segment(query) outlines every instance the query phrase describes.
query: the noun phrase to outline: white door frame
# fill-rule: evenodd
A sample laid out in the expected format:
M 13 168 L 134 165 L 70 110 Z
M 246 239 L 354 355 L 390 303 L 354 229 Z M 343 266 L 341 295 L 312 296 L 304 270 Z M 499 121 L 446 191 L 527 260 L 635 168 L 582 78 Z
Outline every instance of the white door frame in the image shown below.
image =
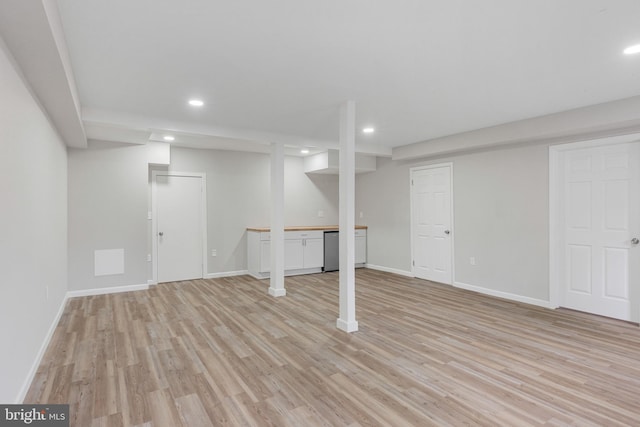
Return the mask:
M 563 281 L 560 275 L 561 268 L 562 238 L 561 226 L 564 216 L 564 210 L 560 208 L 559 201 L 563 194 L 562 187 L 562 158 L 564 153 L 571 150 L 627 143 L 640 141 L 640 133 L 624 135 L 550 146 L 549 151 L 549 266 L 549 307 L 554 308 L 560 307 L 560 294 Z
M 152 170 L 151 189 L 152 215 L 151 214 L 152 226 L 151 234 L 152 246 L 152 284 L 155 285 L 158 283 L 158 264 L 157 219 L 158 215 L 157 190 L 157 176 L 164 176 L 198 177 L 201 178 L 202 189 L 201 194 L 201 216 L 202 250 L 202 266 L 203 278 L 208 277 L 208 272 L 207 243 L 208 239 L 207 232 L 207 201 L 206 196 L 207 192 L 206 185 L 206 173 L 179 172 L 171 171 L 160 171 Z
M 414 206 L 413 196 L 412 181 L 414 172 L 422 170 L 432 169 L 445 167 L 449 167 L 450 199 L 450 208 L 451 252 L 450 256 L 451 264 L 451 272 L 452 276 L 450 285 L 456 284 L 455 275 L 455 261 L 454 256 L 455 252 L 454 247 L 455 226 L 454 221 L 454 196 L 453 173 L 453 162 L 444 162 L 446 163 L 441 163 L 415 167 L 410 168 L 409 184 L 410 198 L 410 234 L 411 256 L 411 273 L 414 278 L 415 276 L 415 267 L 414 262 L 415 258 L 414 249 L 414 213 L 413 204 Z

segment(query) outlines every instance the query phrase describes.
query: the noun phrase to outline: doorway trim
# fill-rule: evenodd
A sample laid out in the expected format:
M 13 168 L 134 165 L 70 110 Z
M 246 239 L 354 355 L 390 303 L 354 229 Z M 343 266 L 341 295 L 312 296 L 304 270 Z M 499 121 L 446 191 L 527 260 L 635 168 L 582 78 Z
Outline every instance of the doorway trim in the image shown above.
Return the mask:
M 560 199 L 563 195 L 562 188 L 563 171 L 562 166 L 563 154 L 568 151 L 593 147 L 599 147 L 640 141 L 640 133 L 630 134 L 576 142 L 549 146 L 549 305 L 551 309 L 560 307 L 562 280 L 560 276 L 562 256 L 562 240 L 561 226 L 565 211 L 561 209 Z
M 203 278 L 208 277 L 208 261 L 207 254 L 208 250 L 207 221 L 207 202 L 206 173 L 199 173 L 168 171 L 152 170 L 151 187 L 151 203 L 152 207 L 151 216 L 151 227 L 152 255 L 151 262 L 152 278 L 151 285 L 157 285 L 158 281 L 158 264 L 157 219 L 158 215 L 157 190 L 157 176 L 164 176 L 197 177 L 201 179 L 201 194 L 200 198 L 201 204 L 201 210 L 200 214 L 202 219 L 201 223 L 202 245 L 202 270 Z
M 450 259 L 451 277 L 451 283 L 447 283 L 452 286 L 456 283 L 455 274 L 455 246 L 454 199 L 454 188 L 453 173 L 454 167 L 453 162 L 445 162 L 443 163 L 431 164 L 422 166 L 412 167 L 409 170 L 410 174 L 409 179 L 410 209 L 410 232 L 411 272 L 411 276 L 416 277 L 415 272 L 414 233 L 414 206 L 412 182 L 414 172 L 422 170 L 433 169 L 445 167 L 449 168 L 450 211 L 451 247 Z

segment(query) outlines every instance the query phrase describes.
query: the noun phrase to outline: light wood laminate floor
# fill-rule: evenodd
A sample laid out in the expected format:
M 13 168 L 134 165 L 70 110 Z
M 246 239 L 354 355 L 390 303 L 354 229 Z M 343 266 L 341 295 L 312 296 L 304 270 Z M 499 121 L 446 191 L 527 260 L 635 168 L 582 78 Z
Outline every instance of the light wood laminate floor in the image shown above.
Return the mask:
M 29 403 L 71 403 L 72 426 L 218 426 L 231 425 L 306 426 L 380 425 L 389 426 L 468 425 L 506 426 L 549 425 L 607 426 L 640 425 L 640 330 L 637 325 L 564 310 L 554 311 L 497 299 L 425 281 L 368 270 L 357 271 L 357 315 L 360 331 L 349 335 L 336 329 L 338 291 L 337 272 L 286 278 L 287 296 L 275 299 L 267 295 L 267 284 L 247 276 L 162 284 L 144 291 L 70 299 L 25 401 Z

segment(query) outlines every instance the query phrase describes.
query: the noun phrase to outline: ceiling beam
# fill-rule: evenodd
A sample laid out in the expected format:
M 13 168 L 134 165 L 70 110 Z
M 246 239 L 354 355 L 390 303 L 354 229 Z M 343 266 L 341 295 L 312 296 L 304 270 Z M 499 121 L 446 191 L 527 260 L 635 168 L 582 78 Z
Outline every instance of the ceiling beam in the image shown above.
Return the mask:
M 234 150 L 236 146 L 238 151 L 270 152 L 270 144 L 276 141 L 283 144 L 287 147 L 306 147 L 318 150 L 339 149 L 339 141 L 312 139 L 300 136 L 274 133 L 250 129 L 236 128 L 177 121 L 169 119 L 143 116 L 134 114 L 90 108 L 82 108 L 82 116 L 90 138 L 123 142 L 138 143 L 145 143 L 139 139 L 147 131 L 151 132 L 149 139 L 154 140 L 160 140 L 157 135 L 166 134 L 171 134 L 176 137 L 176 141 L 181 140 L 190 142 L 182 145 L 203 148 Z M 391 148 L 379 144 L 365 143 L 356 144 L 356 152 L 364 154 L 387 157 L 391 157 Z M 137 139 L 129 141 L 119 141 L 123 129 L 128 129 L 139 132 Z M 109 129 L 113 129 L 113 134 L 109 137 Z
M 563 143 L 640 132 L 640 95 L 624 99 L 513 122 L 397 147 L 392 150 L 392 160 L 399 160 L 432 157 L 517 144 L 530 143 Z
M 0 34 L 32 92 L 41 104 L 52 123 L 68 146 L 82 148 L 88 145 L 80 113 L 80 106 L 63 31 L 56 2 L 52 0 L 1 0 L 0 5 Z

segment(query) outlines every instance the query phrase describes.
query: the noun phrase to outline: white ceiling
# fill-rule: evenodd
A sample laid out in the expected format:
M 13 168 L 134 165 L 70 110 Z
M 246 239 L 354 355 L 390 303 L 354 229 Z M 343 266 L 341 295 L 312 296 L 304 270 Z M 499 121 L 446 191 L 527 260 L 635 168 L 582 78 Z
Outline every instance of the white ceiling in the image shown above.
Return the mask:
M 373 125 L 377 131 L 371 136 L 358 134 L 358 150 L 387 155 L 394 147 L 509 122 L 628 97 L 640 94 L 640 56 L 624 56 L 621 50 L 640 41 L 640 1 L 636 0 L 378 0 L 236 0 L 232 1 L 192 0 L 57 0 L 88 137 L 110 138 L 109 130 L 147 138 L 169 132 L 198 139 L 202 145 L 222 143 L 228 148 L 234 140 L 264 143 L 279 140 L 290 145 L 335 146 L 338 136 L 338 107 L 344 100 L 356 100 L 358 126 Z M 190 96 L 204 99 L 206 106 L 198 111 L 186 104 Z

